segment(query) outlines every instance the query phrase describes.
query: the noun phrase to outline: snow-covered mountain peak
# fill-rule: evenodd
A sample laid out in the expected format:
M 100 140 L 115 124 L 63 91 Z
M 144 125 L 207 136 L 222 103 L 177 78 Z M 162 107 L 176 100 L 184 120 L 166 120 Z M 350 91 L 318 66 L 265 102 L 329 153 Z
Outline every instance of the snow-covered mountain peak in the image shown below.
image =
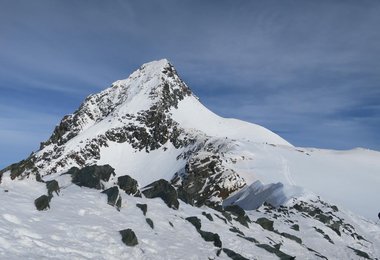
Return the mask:
M 375 216 L 376 197 L 373 193 L 379 185 L 380 155 L 371 151 L 355 150 L 344 152 L 294 147 L 278 135 L 261 126 L 239 120 L 220 117 L 204 107 L 181 79 L 172 65 L 164 59 L 144 64 L 126 79 L 117 81 L 108 88 L 87 98 L 74 113 L 64 117 L 48 140 L 42 143 L 40 149 L 27 158 L 0 171 L 0 189 L 5 213 L 0 215 L 0 224 L 7 229 L 0 229 L 0 251 L 4 256 L 13 255 L 23 256 L 31 247 L 39 249 L 34 258 L 61 252 L 61 258 L 67 258 L 67 254 L 79 258 L 117 258 L 140 259 L 149 258 L 166 259 L 193 258 L 185 254 L 189 244 L 196 246 L 200 254 L 193 259 L 217 258 L 248 259 L 294 259 L 294 255 L 302 259 L 354 259 L 358 258 L 377 259 L 379 239 L 378 226 L 347 213 L 340 205 L 352 209 L 359 209 L 370 216 Z M 98 241 L 109 241 L 117 247 L 109 250 L 110 256 L 92 252 L 105 247 Z M 135 249 L 124 249 L 117 230 L 126 244 L 124 235 L 136 235 L 133 245 Z M 327 198 L 339 203 L 339 208 L 322 200 Z M 47 210 L 51 206 L 51 210 L 46 213 L 35 210 Z M 355 196 L 352 190 L 346 187 L 356 187 Z M 165 202 L 151 199 L 161 197 Z M 176 245 L 166 250 L 168 244 Z M 78 229 L 83 236 L 78 236 Z

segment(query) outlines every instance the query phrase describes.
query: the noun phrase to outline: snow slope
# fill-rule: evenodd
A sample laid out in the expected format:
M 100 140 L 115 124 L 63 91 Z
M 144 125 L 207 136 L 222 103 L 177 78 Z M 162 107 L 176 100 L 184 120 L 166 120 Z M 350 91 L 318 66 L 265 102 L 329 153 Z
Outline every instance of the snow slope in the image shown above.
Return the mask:
M 274 211 L 270 214 L 267 207 L 262 207 L 255 211 L 251 211 L 247 213 L 253 222 L 247 228 L 234 220 L 225 222 L 221 213 L 207 207 L 196 208 L 181 202 L 179 210 L 169 209 L 161 199 L 138 198 L 122 194 L 123 203 L 120 211 L 107 204 L 106 196 L 97 190 L 70 185 L 61 189 L 60 196 L 55 196 L 48 211 L 36 211 L 33 204 L 33 199 L 45 191 L 44 184 L 27 179 L 23 181 L 12 181 L 6 173 L 0 188 L 0 196 L 2 203 L 0 214 L 0 258 L 5 259 L 167 259 L 231 259 L 223 252 L 217 257 L 218 248 L 211 242 L 204 242 L 194 227 L 185 218 L 195 216 L 201 220 L 202 230 L 216 233 L 220 236 L 223 246 L 238 253 L 247 259 L 277 259 L 277 256 L 258 246 L 266 245 L 270 246 L 281 245 L 281 251 L 298 259 L 321 259 L 317 254 L 332 259 L 361 259 L 346 244 L 355 249 L 372 253 L 371 257 L 380 255 L 380 226 L 367 222 L 363 227 L 363 221 L 352 215 L 342 212 L 334 213 L 351 222 L 357 232 L 374 243 L 369 243 L 363 240 L 359 242 L 344 233 L 340 236 L 317 220 L 305 218 L 303 214 L 295 212 L 288 216 L 279 214 Z M 135 231 L 139 244 L 134 247 L 128 247 L 123 244 L 118 231 L 129 227 Z M 271 214 L 277 215 L 274 227 L 277 232 L 266 230 L 254 221 L 262 217 L 270 218 Z M 148 208 L 146 216 L 154 222 L 153 230 L 146 222 L 145 217 L 140 209 L 136 207 L 136 203 L 146 203 Z M 284 232 L 302 239 L 302 245 L 279 234 Z M 319 232 L 327 234 L 334 244 L 325 239 Z M 299 231 L 291 228 L 293 224 L 299 225 Z M 208 219 L 204 213 L 211 214 L 212 220 Z
M 245 155 L 245 160 L 238 160 L 235 164 L 231 164 L 231 168 L 237 171 L 249 184 L 259 180 L 265 184 L 275 183 L 280 182 L 288 188 L 288 192 L 298 194 L 297 190 L 291 189 L 301 187 L 308 191 L 319 195 L 326 199 L 344 207 L 368 219 L 377 220 L 377 215 L 379 211 L 378 204 L 379 197 L 378 190 L 380 186 L 380 152 L 362 149 L 357 149 L 346 151 L 339 151 L 308 148 L 297 148 L 280 146 L 264 145 L 240 142 L 235 151 L 231 152 L 234 156 Z

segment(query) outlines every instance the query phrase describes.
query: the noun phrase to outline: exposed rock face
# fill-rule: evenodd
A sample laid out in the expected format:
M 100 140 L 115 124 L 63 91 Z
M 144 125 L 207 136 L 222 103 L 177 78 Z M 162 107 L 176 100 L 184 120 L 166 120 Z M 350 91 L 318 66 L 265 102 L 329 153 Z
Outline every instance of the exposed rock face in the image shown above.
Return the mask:
M 138 240 L 133 230 L 129 229 L 119 231 L 120 235 L 121 233 L 123 243 L 128 246 L 136 246 L 138 244 Z
M 145 197 L 150 198 L 160 198 L 166 203 L 168 207 L 175 209 L 178 209 L 179 205 L 177 194 L 177 193 L 174 187 L 168 182 L 165 180 L 161 179 L 159 180 L 154 182 L 143 188 L 142 194 L 143 193 Z
M 97 189 L 104 189 L 104 185 L 100 181 L 108 182 L 111 176 L 111 175 L 115 175 L 114 170 L 111 166 L 107 165 L 100 166 L 94 165 L 92 166 L 87 166 L 81 169 L 79 169 L 75 167 L 72 168 L 67 172 L 64 174 L 70 174 L 72 178 L 72 182 L 77 185 L 80 186 Z
M 234 171 L 223 166 L 222 160 L 218 154 L 221 148 L 216 146 L 218 144 L 208 143 L 208 144 L 192 154 L 189 158 L 184 170 L 178 173 L 173 177 L 172 182 L 178 189 L 179 198 L 187 203 L 198 206 L 205 205 L 213 207 L 220 205 L 221 201 L 227 197 L 233 192 L 239 189 L 245 185 L 245 181 Z

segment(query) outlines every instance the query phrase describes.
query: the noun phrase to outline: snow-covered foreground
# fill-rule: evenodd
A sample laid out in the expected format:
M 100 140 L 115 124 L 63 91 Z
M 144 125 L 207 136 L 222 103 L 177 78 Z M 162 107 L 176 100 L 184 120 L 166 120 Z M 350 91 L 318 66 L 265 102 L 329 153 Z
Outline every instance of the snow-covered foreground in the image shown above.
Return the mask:
M 360 259 L 347 244 L 353 248 L 369 253 L 371 257 L 380 255 L 380 227 L 371 223 L 362 221 L 354 216 L 340 212 L 336 213 L 354 226 L 357 233 L 372 243 L 362 240 L 358 242 L 344 233 L 340 236 L 317 220 L 312 220 L 299 213 L 293 213 L 289 216 L 279 216 L 274 225 L 275 232 L 264 229 L 253 221 L 248 228 L 233 220 L 226 224 L 221 213 L 206 207 L 196 208 L 181 202 L 178 210 L 169 209 L 161 199 L 153 199 L 137 198 L 122 194 L 123 203 L 120 211 L 107 204 L 106 196 L 97 190 L 70 185 L 61 189 L 60 196 L 53 197 L 49 211 L 36 211 L 33 202 L 35 198 L 46 192 L 45 185 L 31 180 L 12 181 L 5 175 L 0 190 L 1 207 L 0 218 L 0 258 L 5 259 L 169 259 L 231 259 L 222 251 L 217 258 L 218 248 L 211 242 L 205 242 L 193 226 L 185 218 L 195 216 L 201 220 L 202 230 L 218 233 L 223 247 L 232 250 L 248 259 L 277 259 L 276 255 L 264 249 L 262 245 L 274 246 L 281 244 L 280 249 L 283 253 L 302 259 L 318 259 L 317 254 L 332 259 Z M 133 248 L 123 244 L 118 231 L 130 227 L 136 234 L 139 244 Z M 255 211 L 249 211 L 248 216 L 254 221 L 261 217 L 269 217 L 271 213 L 264 206 Z M 148 207 L 146 217 L 152 219 L 154 224 L 153 230 L 146 222 L 145 217 L 140 209 L 136 207 L 136 203 L 146 203 Z M 302 239 L 301 243 L 283 236 L 283 232 Z M 325 240 L 320 232 L 324 232 L 334 243 Z M 295 224 L 299 225 L 299 231 L 290 228 Z M 203 212 L 211 214 L 212 221 L 205 216 Z

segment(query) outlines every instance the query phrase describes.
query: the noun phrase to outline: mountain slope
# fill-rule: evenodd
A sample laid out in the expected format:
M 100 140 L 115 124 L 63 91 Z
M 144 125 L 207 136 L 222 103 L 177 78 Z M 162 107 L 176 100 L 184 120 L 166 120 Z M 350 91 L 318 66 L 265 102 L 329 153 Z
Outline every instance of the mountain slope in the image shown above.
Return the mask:
M 380 156 L 378 152 L 359 150 L 341 152 L 294 147 L 276 134 L 260 126 L 238 120 L 221 118 L 205 108 L 181 79 L 172 65 L 166 59 L 145 64 L 127 79 L 117 81 L 100 93 L 89 96 L 73 114 L 64 117 L 49 139 L 42 143 L 40 149 L 29 157 L 0 171 L 0 196 L 5 203 L 0 217 L 2 240 L 0 254 L 6 256 L 15 255 L 22 257 L 28 248 L 37 247 L 34 257 L 49 256 L 54 250 L 61 257 L 114 259 L 122 256 L 139 259 L 143 258 L 178 259 L 185 254 L 190 259 L 244 257 L 249 259 L 296 258 L 354 258 L 364 257 L 375 259 L 379 254 L 379 229 L 373 222 L 364 220 L 341 207 L 371 218 L 376 212 L 376 189 L 379 185 Z M 128 227 L 134 229 L 139 245 L 131 249 L 123 245 L 118 230 Z M 143 214 L 136 204 L 147 204 L 148 215 Z M 188 245 L 196 247 L 200 252 L 189 251 Z M 324 200 L 339 203 L 338 207 Z M 171 250 L 165 250 L 168 244 Z

